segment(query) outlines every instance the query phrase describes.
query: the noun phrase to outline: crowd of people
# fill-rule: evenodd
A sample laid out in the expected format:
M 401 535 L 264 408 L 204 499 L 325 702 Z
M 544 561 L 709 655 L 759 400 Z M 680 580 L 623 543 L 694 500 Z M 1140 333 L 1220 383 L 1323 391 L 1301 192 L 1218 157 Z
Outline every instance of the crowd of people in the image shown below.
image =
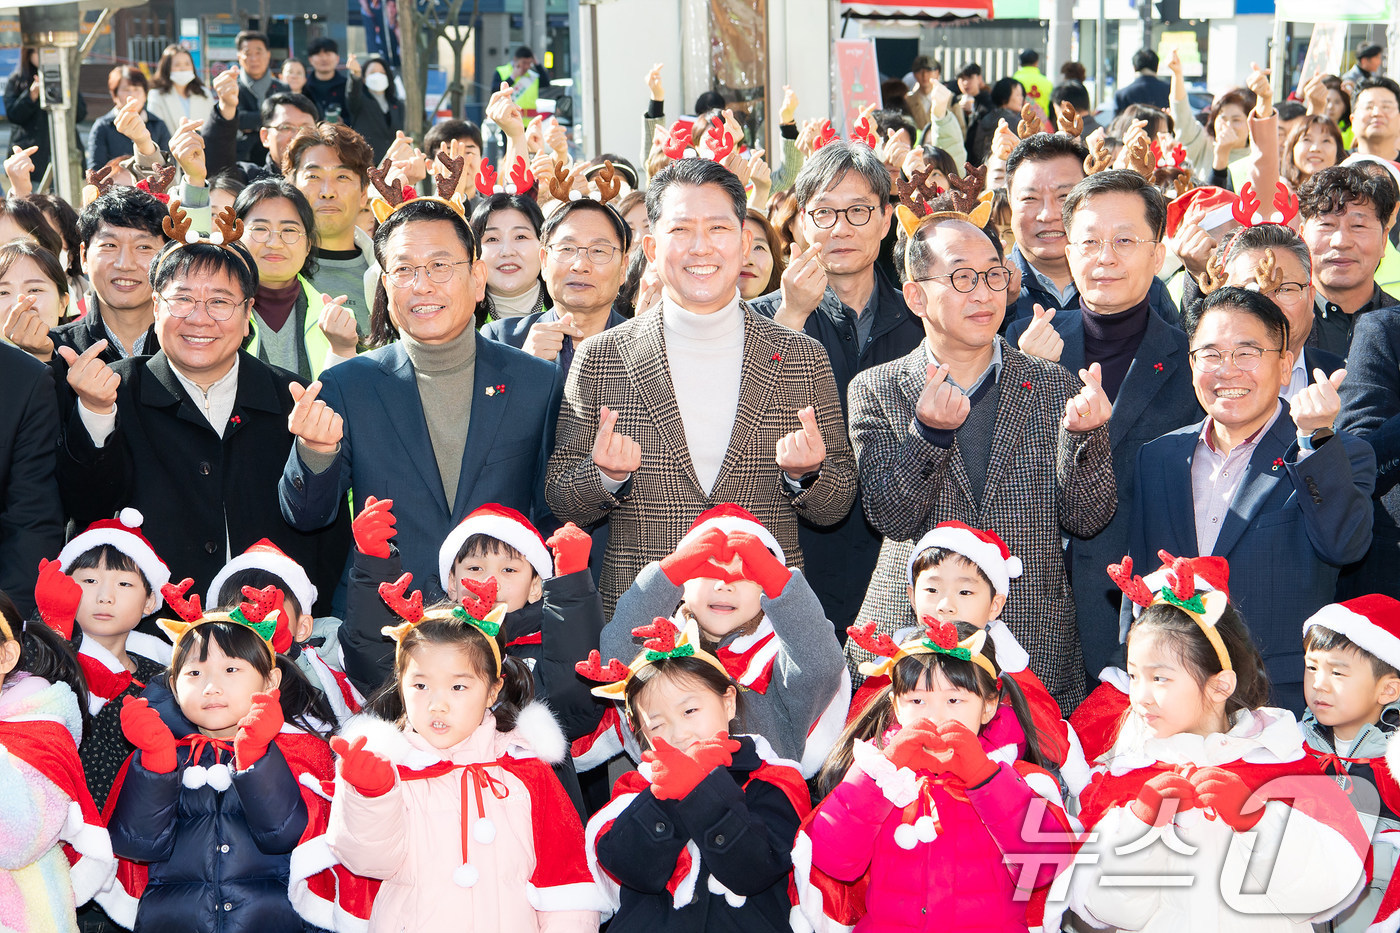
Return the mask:
M 566 129 L 536 107 L 543 78 L 520 48 L 485 110 L 504 154 L 492 162 L 479 125 L 451 118 L 410 139 L 388 61 L 346 62 L 328 39 L 274 73 L 266 36 L 241 33 L 237 66 L 202 84 L 187 50 L 170 46 L 154 71 L 112 70 L 112 109 L 93 125 L 81 204 L 35 190 L 49 152 L 38 132 L 14 140 L 0 220 L 0 928 L 28 931 L 610 931 L 1393 929 L 1400 800 L 1400 377 L 1400 90 L 1371 46 L 1348 74 L 1312 78 L 1284 101 L 1260 67 L 1196 115 L 1179 62 L 1143 49 L 1104 126 L 1094 120 L 1080 64 L 1052 85 L 1033 50 L 990 86 L 975 63 L 948 78 L 925 56 L 849 129 L 810 116 L 785 88 L 771 161 L 742 112 L 712 92 L 669 117 L 662 65 L 646 73 L 641 153 L 573 158 Z M 38 92 L 27 56 L 4 98 L 18 121 Z

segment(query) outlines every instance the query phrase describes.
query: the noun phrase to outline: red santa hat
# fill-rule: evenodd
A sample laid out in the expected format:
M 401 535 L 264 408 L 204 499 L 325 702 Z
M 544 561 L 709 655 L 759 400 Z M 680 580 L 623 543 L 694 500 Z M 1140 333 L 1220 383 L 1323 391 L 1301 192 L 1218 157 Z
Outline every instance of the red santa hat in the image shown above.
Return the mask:
M 168 567 L 159 557 L 140 529 L 144 518 L 138 510 L 129 507 L 121 510 L 118 518 L 96 521 L 66 544 L 59 554 L 60 569 L 66 573 L 77 558 L 88 551 L 104 545 L 113 547 L 133 560 L 155 596 L 155 609 L 163 607 L 161 588 L 170 581 L 171 574 Z
M 714 507 L 700 514 L 678 544 L 677 549 L 683 547 L 711 529 L 718 529 L 726 533 L 743 532 L 756 536 L 786 566 L 784 551 L 774 536 L 752 513 L 734 503 L 726 503 Z
M 1171 201 L 1167 206 L 1166 234 L 1168 238 L 1175 237 L 1180 228 L 1187 223 L 1193 223 L 1208 231 L 1235 220 L 1233 210 L 1238 200 L 1233 193 L 1223 188 L 1212 186 L 1200 186 L 1189 191 Z
M 213 579 L 206 593 L 205 602 L 206 607 L 219 606 L 218 594 L 226 582 L 235 574 L 250 569 L 263 570 L 276 576 L 282 581 L 284 589 L 294 596 L 303 614 L 310 614 L 319 592 L 301 565 L 290 557 L 266 537 L 253 544 L 242 554 L 227 563 Z
M 452 579 L 452 568 L 459 552 L 468 539 L 477 534 L 484 534 L 508 545 L 522 554 L 542 580 L 549 580 L 555 575 L 550 550 L 539 532 L 523 513 L 497 503 L 489 503 L 476 509 L 448 534 L 439 550 L 439 578 L 444 589 L 448 589 Z
M 1388 596 L 1376 594 L 1324 606 L 1303 623 L 1304 638 L 1313 626 L 1321 626 L 1345 637 L 1363 651 L 1400 670 L 1400 602 Z
M 959 554 L 976 564 L 992 582 L 995 594 L 1007 595 L 1010 580 L 1020 576 L 1023 569 L 1020 559 L 1010 554 L 1008 547 L 997 534 L 989 530 L 975 529 L 959 521 L 948 521 L 939 524 L 921 538 L 912 548 L 908 562 L 908 573 L 911 584 L 915 582 L 913 569 L 920 553 L 933 548 L 942 548 Z

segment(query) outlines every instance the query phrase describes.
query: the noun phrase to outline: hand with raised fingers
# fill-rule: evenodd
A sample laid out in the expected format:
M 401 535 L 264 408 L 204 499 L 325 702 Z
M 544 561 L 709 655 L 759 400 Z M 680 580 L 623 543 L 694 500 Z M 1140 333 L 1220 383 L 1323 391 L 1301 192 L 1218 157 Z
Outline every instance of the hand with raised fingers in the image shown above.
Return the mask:
M 546 545 L 551 549 L 556 576 L 562 576 L 588 569 L 592 540 L 591 536 L 572 522 L 567 522 L 545 541 Z
M 966 420 L 970 412 L 970 401 L 960 388 L 947 381 L 950 369 L 944 364 L 939 366 L 931 365 L 927 366 L 927 381 L 916 403 L 915 415 L 919 422 L 934 430 L 956 431 Z
M 1052 362 L 1059 362 L 1063 351 L 1064 341 L 1054 327 L 1052 323 L 1056 313 L 1053 309 L 1047 311 L 1038 303 L 1033 306 L 1033 319 L 1019 339 L 1018 348 L 1025 354 Z
M 104 339 L 98 341 L 80 355 L 66 345 L 59 345 L 55 350 L 68 365 L 67 382 L 83 406 L 93 413 L 104 415 L 113 413 L 121 378 L 100 357 L 101 352 L 106 349 L 108 342 Z
M 624 481 L 641 466 L 641 450 L 639 444 L 627 436 L 616 431 L 619 413 L 602 405 L 599 414 L 599 425 L 592 451 L 592 460 L 606 476 L 615 481 Z
M 4 171 L 10 183 L 10 195 L 16 197 L 27 197 L 32 191 L 32 174 L 35 167 L 31 157 L 38 151 L 38 146 L 23 148 L 14 145 L 13 152 L 4 162 Z
M 1318 430 L 1333 428 L 1340 411 L 1339 389 L 1347 375 L 1346 369 L 1338 369 L 1329 376 L 1322 370 L 1316 368 L 1313 373 L 1314 380 L 1290 400 L 1290 413 L 1300 434 L 1310 434 Z
M 352 522 L 352 533 L 357 549 L 367 556 L 383 559 L 391 557 L 390 541 L 397 533 L 394 527 L 397 520 L 391 511 L 393 499 L 377 499 L 373 496 L 368 496 L 361 511 Z
M 1102 386 L 1102 371 L 1099 363 L 1095 362 L 1086 370 L 1080 370 L 1079 375 L 1084 384 L 1080 392 L 1066 402 L 1063 428 L 1072 433 L 1086 433 L 1107 424 L 1112 414 L 1112 405 Z
M 738 531 L 728 533 L 728 549 L 739 558 L 743 577 L 759 585 L 770 600 L 780 596 L 791 578 L 792 573 L 758 536 L 751 533 Z
M 201 121 L 187 118 L 182 118 L 179 128 L 171 138 L 169 148 L 171 157 L 184 173 L 187 182 L 195 186 L 203 186 L 207 178 L 207 167 L 204 137 L 200 133 Z
M 337 452 L 343 433 L 343 417 L 317 397 L 323 386 L 319 380 L 304 388 L 293 382 L 289 386 L 294 405 L 288 417 L 288 430 L 310 449 L 320 453 L 330 454 Z
M 348 784 L 365 797 L 379 797 L 391 790 L 395 782 L 395 773 L 392 765 L 387 759 L 365 748 L 369 737 L 361 735 L 350 741 L 340 736 L 333 736 L 330 740 L 332 751 L 338 756 L 337 773 Z
M 672 554 L 662 558 L 659 562 L 660 569 L 673 585 L 681 586 L 693 579 L 719 579 L 729 583 L 744 579 L 741 567 L 734 567 L 734 555 L 731 549 L 728 535 L 721 529 L 711 528 L 689 541 L 683 541 Z
M 82 586 L 62 571 L 60 561 L 41 559 L 38 576 L 34 591 L 35 602 L 40 616 L 44 623 L 68 639 L 72 637 L 76 614 L 83 598 Z
M 799 480 L 808 474 L 818 471 L 826 458 L 827 449 L 812 405 L 797 411 L 800 428 L 780 438 L 775 445 L 775 457 L 777 465 L 793 480 Z
M 51 338 L 49 326 L 37 309 L 38 296 L 31 294 L 19 296 L 13 306 L 0 317 L 0 335 L 24 351 L 45 362 L 51 360 L 55 347 Z
M 664 85 L 661 73 L 664 63 L 657 63 L 652 66 L 646 77 L 646 82 L 650 95 L 651 100 L 660 102 L 664 100 Z
M 357 321 L 352 311 L 346 307 L 348 295 L 332 297 L 324 292 L 321 296 L 322 308 L 317 321 L 317 325 L 329 342 L 331 349 L 337 356 L 349 358 L 357 353 L 359 338 Z

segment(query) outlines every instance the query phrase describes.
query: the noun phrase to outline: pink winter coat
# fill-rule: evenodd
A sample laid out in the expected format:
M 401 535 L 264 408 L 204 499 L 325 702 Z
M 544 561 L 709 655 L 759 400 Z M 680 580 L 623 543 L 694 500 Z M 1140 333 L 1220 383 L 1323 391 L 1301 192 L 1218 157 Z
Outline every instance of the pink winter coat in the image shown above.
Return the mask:
M 369 932 L 455 930 L 476 933 L 596 933 L 605 900 L 594 884 L 584 856 L 582 823 L 547 761 L 567 755 L 567 744 L 545 706 L 531 703 L 510 733 L 499 733 L 489 710 L 481 726 L 459 745 L 439 751 L 413 731 L 402 732 L 380 720 L 359 716 L 346 725 L 345 736 L 368 735 L 367 747 L 399 766 L 399 777 L 391 791 L 377 798 L 365 797 L 338 776 L 327 834 L 330 850 L 351 872 L 383 880 L 370 915 Z M 450 765 L 484 764 L 479 772 Z
M 802 860 L 842 883 L 866 880 L 862 918 L 855 924 L 855 931 L 1026 931 L 1028 890 L 1048 884 L 1069 860 L 1074 838 L 1066 831 L 1057 787 L 1048 773 L 1023 765 L 1000 764 L 998 773 L 985 783 L 954 795 L 947 784 L 924 773 L 895 767 L 870 743 L 856 742 L 855 761 L 842 783 L 820 804 L 798 840 L 794 856 L 804 913 L 815 909 L 810 885 L 805 893 Z M 931 842 L 916 842 L 908 849 L 896 842 L 896 831 L 904 821 L 904 808 L 916 802 L 926 786 L 937 810 L 938 834 Z

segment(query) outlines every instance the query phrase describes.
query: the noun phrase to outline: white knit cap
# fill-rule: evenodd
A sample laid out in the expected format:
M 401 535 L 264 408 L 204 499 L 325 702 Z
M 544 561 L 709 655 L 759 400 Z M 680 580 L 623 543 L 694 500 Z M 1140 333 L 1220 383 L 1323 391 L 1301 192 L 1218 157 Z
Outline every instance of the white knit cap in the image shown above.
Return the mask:
M 921 538 L 912 548 L 908 562 L 908 574 L 911 585 L 914 581 L 913 568 L 920 553 L 933 548 L 941 548 L 960 554 L 978 566 L 992 582 L 995 593 L 1005 595 L 1009 592 L 1009 581 L 1020 576 L 1023 569 L 1020 559 L 1011 555 L 1005 542 L 992 531 L 975 529 L 959 521 L 947 521 L 939 524 Z

